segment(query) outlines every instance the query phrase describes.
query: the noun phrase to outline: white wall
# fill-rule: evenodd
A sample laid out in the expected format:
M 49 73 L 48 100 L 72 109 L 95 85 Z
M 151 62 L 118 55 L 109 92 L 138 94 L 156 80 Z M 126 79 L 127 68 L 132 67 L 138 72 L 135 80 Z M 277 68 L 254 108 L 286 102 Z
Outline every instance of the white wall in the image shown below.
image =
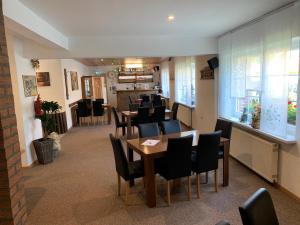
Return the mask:
M 35 119 L 34 108 L 34 103 L 35 97 L 25 97 L 24 93 L 22 75 L 35 75 L 35 72 L 31 65 L 30 60 L 23 57 L 23 47 L 21 41 L 9 35 L 7 35 L 8 50 L 10 66 L 10 70 L 12 79 L 12 85 L 14 96 L 14 100 L 16 113 L 19 138 L 20 145 L 21 149 L 21 157 L 23 166 L 27 166 L 31 165 L 34 161 L 35 156 L 34 149 L 31 141 L 42 137 L 42 132 L 41 123 L 39 119 Z
M 201 76 L 200 72 L 203 68 L 208 66 L 207 60 L 212 58 L 216 55 L 206 55 L 202 56 L 196 56 L 196 83 L 195 81 L 196 88 L 196 107 L 192 111 L 192 121 L 191 120 L 191 109 L 180 105 L 178 111 L 178 118 L 186 125 L 190 126 L 192 122 L 192 126 L 193 128 L 198 130 L 202 133 L 210 132 L 213 131 L 216 121 L 217 110 L 216 105 L 215 84 L 215 80 L 201 80 L 200 77 Z M 174 58 L 169 62 L 170 82 L 170 107 L 175 100 L 175 71 Z M 215 78 L 218 74 L 218 70 L 215 70 Z
M 64 81 L 64 77 L 61 71 L 61 60 L 40 60 L 40 67 L 38 71 L 39 72 L 49 72 L 50 80 L 50 86 L 46 86 L 38 87 L 38 91 L 42 100 L 53 101 L 54 101 L 58 102 L 61 107 L 62 105 L 62 110 L 65 111 L 65 104 Z
M 61 62 L 61 74 L 63 78 L 64 76 L 64 69 L 68 70 L 67 71 L 67 78 L 69 94 L 69 99 L 66 99 L 65 88 L 65 84 L 63 79 L 63 86 L 64 94 L 63 94 L 65 101 L 65 107 L 66 111 L 67 121 L 68 128 L 72 127 L 72 122 L 71 111 L 69 107 L 69 104 L 73 103 L 81 99 L 83 99 L 82 98 L 81 77 L 84 76 L 91 75 L 91 72 L 88 67 L 74 60 L 70 59 L 62 59 Z M 71 84 L 71 79 L 69 71 L 73 71 L 77 72 L 78 78 L 78 85 L 79 89 L 77 90 L 72 91 Z

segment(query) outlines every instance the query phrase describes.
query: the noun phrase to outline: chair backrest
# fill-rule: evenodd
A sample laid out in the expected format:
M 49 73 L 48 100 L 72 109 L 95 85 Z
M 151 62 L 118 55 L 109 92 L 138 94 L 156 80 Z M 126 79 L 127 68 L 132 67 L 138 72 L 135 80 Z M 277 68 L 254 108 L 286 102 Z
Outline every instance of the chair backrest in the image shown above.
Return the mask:
M 241 206 L 239 208 L 240 213 L 243 224 L 244 225 L 268 225 L 266 224 L 275 225 L 279 225 L 279 224 L 272 200 L 270 195 L 266 189 L 264 188 L 260 188 Z
M 181 132 L 181 125 L 179 121 L 177 120 L 172 120 L 168 121 L 163 121 L 162 124 L 162 130 L 163 134 L 168 134 Z
M 176 138 L 169 138 L 168 140 L 168 144 L 166 156 L 166 162 L 165 166 L 166 170 L 166 177 L 168 180 L 183 177 L 190 176 L 192 163 L 191 162 L 191 154 L 192 150 L 193 134 L 188 136 Z
M 92 100 L 90 99 L 82 99 L 82 101 L 86 102 L 87 105 L 91 107 L 92 105 Z
M 93 101 L 93 115 L 96 116 L 102 116 L 104 113 L 104 108 L 101 102 L 102 101 Z
M 141 105 L 142 107 L 149 108 L 153 108 L 153 106 L 152 102 L 148 101 L 150 102 L 142 102 Z
M 160 134 L 160 130 L 158 124 L 159 123 L 146 123 L 144 124 L 140 124 L 138 125 L 139 137 L 142 138 L 148 137 L 159 136 Z
M 177 120 L 177 115 L 179 104 L 180 103 L 174 102 L 172 106 L 172 116 L 173 120 Z
M 138 111 L 138 109 L 140 105 L 137 103 L 133 103 L 135 104 L 129 104 L 129 109 L 131 112 Z
M 161 96 L 159 95 L 154 95 L 153 98 L 152 103 L 153 101 L 153 105 L 154 107 L 161 106 L 162 106 Z
M 112 111 L 114 116 L 116 126 L 118 126 L 120 123 L 120 121 L 116 110 L 115 107 L 112 107 Z
M 129 178 L 129 172 L 128 163 L 123 147 L 121 142 L 119 138 L 115 138 L 112 134 L 109 135 L 113 149 L 115 161 L 115 165 L 117 173 L 126 180 L 130 179 Z
M 221 130 L 222 131 L 222 135 L 221 136 L 225 138 L 229 139 L 231 138 L 232 126 L 232 122 L 220 119 L 217 119 L 217 121 L 215 127 L 215 131 Z
M 140 96 L 142 100 L 142 102 L 150 102 L 150 98 L 149 95 L 142 95 Z
M 100 98 L 98 99 L 95 100 L 102 103 L 100 104 L 104 104 L 104 99 L 102 98 Z
M 128 96 L 129 102 L 130 104 L 134 104 L 133 103 L 131 96 Z
M 138 109 L 138 113 L 135 119 L 136 119 L 136 121 L 138 124 L 143 123 L 148 123 L 150 122 L 149 113 L 150 109 L 146 107 L 139 107 Z
M 194 168 L 198 171 L 196 172 L 209 171 L 214 170 L 218 168 L 218 153 L 220 144 L 221 132 L 222 131 L 217 131 L 212 133 L 206 134 L 200 134 L 199 136 L 197 148 L 196 163 L 196 167 Z
M 160 107 L 156 107 L 155 106 L 154 111 L 153 117 L 154 121 L 159 123 L 165 120 L 165 111 L 166 107 L 164 106 L 158 106 Z
M 90 110 L 89 110 L 86 102 L 84 101 L 79 101 L 78 103 L 77 101 L 77 106 L 78 106 L 76 111 L 78 116 L 81 117 L 85 117 L 90 115 Z
M 224 220 L 220 221 L 215 225 L 229 225 L 231 224 L 227 221 Z

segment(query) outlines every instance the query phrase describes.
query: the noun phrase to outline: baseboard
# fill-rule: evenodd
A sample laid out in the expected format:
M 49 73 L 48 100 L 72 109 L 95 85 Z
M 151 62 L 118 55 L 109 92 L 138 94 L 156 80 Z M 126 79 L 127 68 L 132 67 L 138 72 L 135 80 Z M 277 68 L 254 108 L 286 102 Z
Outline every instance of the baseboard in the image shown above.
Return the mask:
M 241 162 L 232 156 L 229 157 L 234 160 L 244 167 L 250 171 L 254 173 L 268 183 L 274 187 L 287 195 L 293 199 L 300 203 L 300 197 L 299 197 L 282 186 L 276 182 L 271 182 L 264 178 L 264 177 L 257 173 L 253 170 L 245 165 Z
M 300 197 L 299 197 L 282 186 L 280 184 L 276 183 L 273 185 L 279 190 L 286 194 L 290 197 L 297 201 L 299 204 L 300 202 Z

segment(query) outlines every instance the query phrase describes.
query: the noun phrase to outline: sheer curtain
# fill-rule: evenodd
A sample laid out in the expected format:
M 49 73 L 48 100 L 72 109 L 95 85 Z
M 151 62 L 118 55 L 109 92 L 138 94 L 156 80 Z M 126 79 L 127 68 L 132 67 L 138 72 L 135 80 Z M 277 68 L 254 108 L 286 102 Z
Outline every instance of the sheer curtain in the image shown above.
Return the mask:
M 175 60 L 175 100 L 180 103 L 182 103 L 189 106 L 194 106 L 195 104 L 195 58 L 193 57 L 176 57 Z
M 166 61 L 161 64 L 161 80 L 162 92 L 163 96 L 168 97 L 170 97 L 170 86 L 169 69 L 169 63 L 170 62 Z
M 239 119 L 242 113 L 241 108 L 249 107 L 251 101 L 255 99 L 261 108 L 260 129 L 265 132 L 281 137 L 286 138 L 288 131 L 288 121 L 289 82 L 298 83 L 299 73 L 299 60 L 300 10 L 299 3 L 275 14 L 271 15 L 256 23 L 247 26 L 232 33 L 227 34 L 219 39 L 219 53 L 220 63 L 219 86 L 219 115 L 231 119 Z M 289 79 L 291 74 L 298 78 Z M 293 87 L 298 85 L 293 83 Z

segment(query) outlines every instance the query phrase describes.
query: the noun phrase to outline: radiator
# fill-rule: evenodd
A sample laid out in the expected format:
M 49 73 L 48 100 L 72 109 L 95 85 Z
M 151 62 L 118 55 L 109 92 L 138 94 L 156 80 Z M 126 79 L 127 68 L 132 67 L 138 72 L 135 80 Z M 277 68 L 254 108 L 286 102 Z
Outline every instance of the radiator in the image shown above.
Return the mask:
M 249 168 L 266 179 L 271 182 L 277 182 L 278 172 L 278 155 L 279 145 L 265 140 L 259 137 L 250 134 L 237 128 L 232 128 L 232 136 L 230 150 L 230 155 Z

